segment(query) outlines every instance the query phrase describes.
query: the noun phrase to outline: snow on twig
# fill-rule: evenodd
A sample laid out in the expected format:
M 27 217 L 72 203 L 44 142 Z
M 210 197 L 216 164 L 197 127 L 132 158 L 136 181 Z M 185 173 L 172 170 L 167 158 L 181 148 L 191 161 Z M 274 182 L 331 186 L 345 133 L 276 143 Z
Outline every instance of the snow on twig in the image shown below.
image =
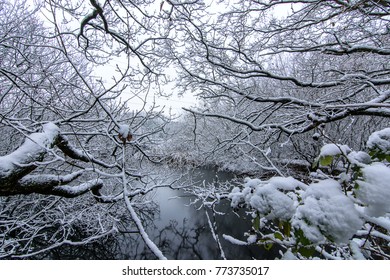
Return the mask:
M 167 260 L 167 259 L 163 254 L 161 251 L 154 242 L 150 239 L 143 226 L 141 221 L 136 213 L 128 196 L 127 183 L 127 181 L 125 169 L 125 145 L 123 145 L 122 148 L 123 157 L 122 158 L 123 162 L 122 167 L 122 176 L 123 190 L 123 195 L 125 202 L 127 208 L 142 237 L 146 245 L 153 253 L 158 259 L 163 260 Z
M 244 246 L 248 245 L 248 243 L 237 239 L 229 235 L 223 234 L 223 238 L 233 244 L 237 245 Z
M 207 211 L 207 209 L 205 209 L 205 212 L 208 222 L 212 235 L 218 246 L 219 251 L 220 249 L 220 254 L 222 259 L 226 260 L 226 257 L 221 244 L 219 238 L 217 234 L 214 230 L 214 228 L 210 219 L 209 215 Z

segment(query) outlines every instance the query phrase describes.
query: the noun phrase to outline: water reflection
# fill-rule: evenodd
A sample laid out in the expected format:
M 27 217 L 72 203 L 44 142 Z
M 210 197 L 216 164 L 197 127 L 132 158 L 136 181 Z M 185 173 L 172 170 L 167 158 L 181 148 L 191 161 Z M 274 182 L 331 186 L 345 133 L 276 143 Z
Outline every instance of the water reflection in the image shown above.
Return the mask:
M 221 252 L 211 233 L 207 217 L 204 211 L 208 211 L 209 216 L 216 229 L 224 254 L 227 259 L 273 259 L 278 256 L 278 248 L 268 251 L 256 245 L 250 246 L 241 246 L 232 244 L 223 238 L 221 234 L 228 234 L 238 239 L 245 240 L 244 233 L 251 229 L 251 222 L 241 209 L 235 214 L 231 208 L 228 201 L 224 201 L 215 207 L 217 211 L 226 214 L 222 215 L 213 214 L 209 209 L 207 210 L 198 203 L 192 204 L 194 197 L 183 191 L 165 188 L 157 190 L 150 198 L 154 202 L 144 209 L 140 215 L 146 230 L 151 239 L 156 243 L 168 259 L 189 259 L 194 260 L 221 259 Z M 43 255 L 37 256 L 37 258 L 61 259 L 129 259 L 147 260 L 156 258 L 145 245 L 140 235 L 136 232 L 128 215 L 124 214 L 119 225 L 120 232 L 114 236 L 110 236 L 92 243 L 76 247 L 64 245 Z M 218 181 L 221 185 L 225 181 L 233 178 L 232 174 L 217 171 L 210 169 L 198 170 L 194 178 L 199 179 L 200 183 L 205 185 Z M 75 230 L 76 237 L 82 237 L 83 232 Z
M 159 215 L 156 215 L 154 221 L 147 225 L 148 234 L 164 253 L 167 258 L 172 259 L 221 259 L 221 252 L 211 233 L 207 217 L 205 213 L 206 209 L 202 208 L 200 204 L 190 204 L 194 198 L 182 190 L 160 189 L 154 195 L 153 199 L 159 207 Z M 216 211 L 227 214 L 221 215 L 213 215 L 209 209 L 209 216 L 216 227 L 219 238 L 224 254 L 227 259 L 274 259 L 278 254 L 277 249 L 268 251 L 256 245 L 250 246 L 242 246 L 234 245 L 222 238 L 222 234 L 227 234 L 240 239 L 245 240 L 243 233 L 251 229 L 251 222 L 242 210 L 237 213 L 233 212 L 228 201 L 224 201 L 216 207 Z M 136 240 L 132 239 L 127 234 L 119 238 L 122 249 L 121 253 L 125 247 L 127 252 L 123 254 L 119 259 L 153 259 L 155 258 L 143 244 L 142 239 L 138 237 Z M 218 180 L 222 185 L 224 181 L 234 178 L 232 174 L 217 171 L 210 169 L 206 169 L 197 174 L 198 179 L 203 179 L 205 185 Z

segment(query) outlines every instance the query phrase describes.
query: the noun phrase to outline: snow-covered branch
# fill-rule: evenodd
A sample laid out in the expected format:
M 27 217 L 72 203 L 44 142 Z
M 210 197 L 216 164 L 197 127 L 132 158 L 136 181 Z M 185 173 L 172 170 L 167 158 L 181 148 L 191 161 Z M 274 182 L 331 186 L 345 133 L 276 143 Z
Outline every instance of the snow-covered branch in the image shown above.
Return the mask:
M 53 146 L 59 135 L 59 129 L 56 125 L 49 123 L 43 126 L 43 132 L 38 133 L 34 133 L 28 136 L 22 145 L 13 152 L 5 156 L 0 156 L 0 194 L 13 194 L 16 182 L 37 168 L 37 163 L 42 161 L 44 157 Z
M 54 195 L 66 197 L 77 197 L 91 190 L 99 200 L 100 190 L 103 186 L 103 181 L 99 179 L 91 180 L 76 186 L 67 185 L 81 176 L 85 170 L 81 170 L 65 175 L 41 174 L 36 174 L 30 175 L 42 162 L 47 154 L 55 153 L 52 148 L 56 145 L 67 155 L 74 159 L 77 159 L 86 162 L 94 162 L 107 167 L 107 165 L 80 151 L 73 147 L 65 137 L 60 135 L 59 127 L 51 123 L 48 123 L 43 126 L 43 132 L 31 134 L 26 139 L 22 145 L 13 152 L 8 155 L 0 157 L 0 196 L 6 196 L 20 194 L 28 194 L 37 193 L 49 195 Z
M 92 155 L 91 155 L 84 151 L 78 149 L 71 144 L 66 136 L 60 134 L 58 139 L 57 146 L 63 153 L 73 159 L 79 160 L 85 162 L 89 162 L 94 163 L 106 168 L 111 168 L 116 166 L 114 165 L 110 165 L 102 161 L 97 159 Z

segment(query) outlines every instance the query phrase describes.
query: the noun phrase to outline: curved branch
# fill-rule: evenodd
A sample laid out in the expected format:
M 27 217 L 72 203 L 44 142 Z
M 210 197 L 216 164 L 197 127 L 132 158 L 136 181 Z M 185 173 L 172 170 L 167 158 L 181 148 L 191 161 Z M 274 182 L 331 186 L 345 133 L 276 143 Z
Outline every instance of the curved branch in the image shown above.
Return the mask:
M 60 134 L 59 128 L 53 123 L 44 124 L 42 132 L 29 135 L 22 145 L 13 152 L 8 155 L 0 157 L 0 196 L 6 196 L 36 193 L 50 195 L 55 195 L 69 198 L 79 196 L 89 191 L 91 191 L 99 202 L 111 202 L 115 200 L 109 199 L 101 195 L 100 190 L 103 186 L 103 181 L 100 179 L 94 179 L 75 186 L 66 185 L 72 182 L 83 174 L 84 170 L 77 171 L 66 175 L 54 175 L 50 174 L 28 175 L 33 171 L 41 164 L 45 156 L 56 144 L 64 153 L 72 158 L 85 162 L 92 162 L 107 167 L 111 167 L 84 152 L 80 151 L 70 144 L 67 138 Z
M 43 193 L 50 192 L 53 188 L 67 184 L 71 182 L 83 174 L 83 171 L 78 171 L 64 176 L 47 174 L 33 175 L 28 175 L 19 180 L 9 194 L 9 195 L 20 194 Z M 0 193 L 3 195 L 8 195 L 5 193 Z
M 116 167 L 113 165 L 109 165 L 104 162 L 99 160 L 95 158 L 91 155 L 85 152 L 78 149 L 71 144 L 70 143 L 67 137 L 61 134 L 58 135 L 58 140 L 56 144 L 57 147 L 66 155 L 73 159 L 79 160 L 85 162 L 89 162 L 97 164 L 106 168 Z
M 70 198 L 76 197 L 84 194 L 90 191 L 98 192 L 104 185 L 102 180 L 100 179 L 95 179 L 88 181 L 76 186 L 71 186 L 67 185 L 59 186 L 56 187 L 51 189 L 48 193 L 44 193 L 44 194 L 48 194 L 55 195 L 63 197 Z
M 29 135 L 22 145 L 9 155 L 3 156 L 0 157 L 0 195 L 3 193 L 12 193 L 16 182 L 37 168 L 37 162 L 41 162 L 50 148 L 52 148 L 58 137 L 59 133 L 59 128 L 55 125 L 51 123 L 43 125 L 43 132 Z

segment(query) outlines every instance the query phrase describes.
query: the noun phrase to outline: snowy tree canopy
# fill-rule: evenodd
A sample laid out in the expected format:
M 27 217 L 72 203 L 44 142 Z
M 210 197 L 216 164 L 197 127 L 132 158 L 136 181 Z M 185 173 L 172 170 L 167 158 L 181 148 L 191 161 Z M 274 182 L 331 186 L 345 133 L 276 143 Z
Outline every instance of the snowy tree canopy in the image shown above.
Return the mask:
M 210 232 L 222 259 L 226 257 L 222 245 L 225 240 L 243 247 L 256 244 L 268 249 L 278 245 L 285 259 L 304 259 L 318 257 L 333 259 L 389 258 L 390 128 L 390 70 L 389 1 L 288 0 L 258 1 L 249 0 L 189 1 L 112 0 L 108 1 L 44 1 L 5 0 L 0 3 L 0 164 L 0 258 L 33 258 L 65 245 L 76 246 L 123 232 L 139 235 L 145 247 L 158 259 L 165 259 L 164 251 L 155 244 L 145 225 L 148 218 L 158 212 L 149 199 L 160 188 L 185 189 L 206 214 Z M 251 221 L 251 229 L 237 236 L 220 233 L 212 219 L 219 215 L 217 204 L 227 200 L 236 215 L 245 207 L 245 217 Z M 182 174 L 188 168 L 211 167 L 234 173 L 238 177 L 224 184 L 196 185 L 190 177 L 185 183 Z M 190 94 L 198 100 L 196 107 L 185 106 L 183 115 L 173 120 L 156 100 L 172 94 Z
M 315 252 L 322 254 L 327 258 L 341 258 L 363 259 L 370 257 L 371 251 L 387 257 L 387 251 L 382 249 L 381 242 L 389 242 L 388 232 L 390 223 L 389 217 L 390 169 L 388 161 L 370 157 L 367 153 L 353 151 L 345 145 L 325 144 L 320 150 L 320 157 L 330 157 L 330 162 L 326 163 L 325 168 L 341 157 L 345 160 L 340 162 L 337 175 L 315 176 L 309 178 L 314 182 L 308 185 L 291 178 L 274 177 L 268 181 L 264 181 L 257 179 L 247 179 L 242 188 L 234 187 L 228 196 L 234 209 L 242 205 L 252 211 L 255 234 L 249 234 L 253 243 L 269 245 L 275 243 L 286 248 L 290 258 L 293 253 L 300 258 L 312 257 Z M 371 243 L 363 236 L 368 232 L 362 228 L 370 228 L 370 234 L 384 241 L 376 240 Z M 373 133 L 368 139 L 370 144 L 381 131 Z M 232 237 L 227 238 L 234 243 L 243 242 Z M 325 175 L 319 168 L 315 175 Z M 267 231 L 274 232 L 267 235 Z M 381 230 L 388 234 L 383 234 Z
M 159 84 L 158 71 L 160 59 L 151 59 L 148 43 L 154 40 L 150 28 L 153 24 L 153 19 L 138 20 L 131 15 L 127 15 L 135 25 L 127 25 L 128 30 L 111 30 L 113 20 L 112 16 L 102 12 L 99 1 L 66 2 L 56 1 L 37 1 L 33 3 L 20 0 L 0 2 L 0 174 L 0 258 L 32 258 L 37 255 L 43 255 L 62 246 L 82 246 L 96 240 L 117 234 L 120 230 L 118 224 L 122 217 L 130 214 L 132 220 L 128 226 L 135 226 L 139 232 L 145 232 L 143 219 L 138 218 L 139 213 L 149 211 L 150 206 L 134 203 L 157 188 L 168 187 L 178 179 L 168 174 L 160 175 L 151 167 L 162 162 L 163 155 L 152 150 L 162 139 L 168 119 L 156 105 L 146 106 L 146 97 L 140 94 Z M 129 56 L 113 71 L 111 77 L 99 77 L 96 70 L 121 53 Z M 111 23 L 108 32 L 116 42 L 101 34 L 96 21 L 98 14 L 101 20 Z M 123 33 L 130 32 L 151 39 L 141 43 L 138 37 L 122 39 Z M 141 235 L 144 240 L 158 256 L 162 256 L 146 233 Z M 131 104 L 136 99 L 144 105 L 139 110 L 133 110 Z M 125 102 L 118 97 L 125 93 L 129 96 Z M 119 202 L 128 200 L 124 209 Z M 108 211 L 103 204 L 111 204 Z M 125 50 L 122 45 L 125 41 L 128 45 Z

